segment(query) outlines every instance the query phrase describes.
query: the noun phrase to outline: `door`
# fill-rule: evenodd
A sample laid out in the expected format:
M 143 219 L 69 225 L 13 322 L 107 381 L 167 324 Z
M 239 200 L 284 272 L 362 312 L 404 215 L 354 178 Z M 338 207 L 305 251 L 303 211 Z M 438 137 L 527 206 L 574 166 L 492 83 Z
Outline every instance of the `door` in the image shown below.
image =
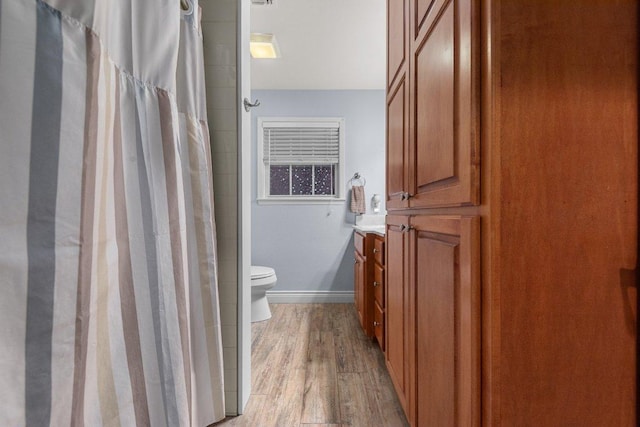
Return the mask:
M 387 0 L 387 37 L 388 41 L 387 60 L 387 168 L 387 200 L 386 204 L 388 209 L 408 207 L 407 194 L 408 196 L 409 164 L 409 149 L 408 145 L 409 129 L 409 83 L 407 78 L 409 66 L 408 53 L 408 1 Z
M 452 0 L 448 1 L 421 1 L 411 2 L 412 34 L 410 74 L 410 140 L 412 169 L 409 194 L 411 207 L 429 207 L 479 205 L 479 25 L 479 8 L 475 0 Z
M 398 85 L 388 98 L 387 111 L 387 207 L 390 209 L 407 207 L 408 203 L 407 199 L 408 191 L 409 172 L 408 168 L 409 164 L 408 143 L 409 127 L 408 113 L 409 108 L 408 103 L 409 98 L 408 93 L 408 84 L 403 73 Z
M 414 298 L 416 307 L 410 330 L 415 339 L 415 374 L 416 380 L 415 425 L 426 426 L 480 426 L 480 354 L 479 217 L 431 216 L 412 216 L 411 221 L 411 264 Z
M 251 282 L 250 270 L 251 262 L 251 119 L 251 114 L 244 109 L 243 98 L 251 98 L 250 75 L 250 55 L 249 51 L 250 31 L 250 2 L 241 0 L 238 4 L 238 17 L 237 88 L 238 144 L 238 223 L 239 234 L 238 239 L 238 358 L 240 364 L 238 368 L 238 413 L 242 414 L 247 403 L 251 392 Z
M 406 414 L 409 415 L 408 407 L 409 377 L 409 338 L 410 300 L 407 277 L 408 247 L 408 216 L 387 216 L 386 241 L 386 295 L 385 300 L 386 304 L 385 317 L 385 357 L 390 376 Z
M 364 289 L 365 283 L 365 261 L 361 254 L 357 251 L 354 251 L 355 262 L 354 273 L 355 299 L 355 304 L 360 323 L 367 334 L 367 329 L 365 323 Z

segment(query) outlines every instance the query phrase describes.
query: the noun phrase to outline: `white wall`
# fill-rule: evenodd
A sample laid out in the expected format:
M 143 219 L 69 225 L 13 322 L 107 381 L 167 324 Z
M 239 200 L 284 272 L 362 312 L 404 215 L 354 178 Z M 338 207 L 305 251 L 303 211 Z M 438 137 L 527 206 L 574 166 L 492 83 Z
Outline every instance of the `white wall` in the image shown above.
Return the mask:
M 380 194 L 384 204 L 385 184 L 385 92 L 381 90 L 311 91 L 287 90 L 252 90 L 252 99 L 259 98 L 261 106 L 252 110 L 253 141 L 252 156 L 253 167 L 252 186 L 252 264 L 271 266 L 276 270 L 278 281 L 274 291 L 353 291 L 353 228 L 355 215 L 350 213 L 348 207 L 350 194 L 347 190 L 347 200 L 326 205 L 257 205 L 256 200 L 256 138 L 257 116 L 321 116 L 344 117 L 346 134 L 345 171 L 346 181 L 357 171 L 366 179 L 365 189 L 368 213 L 370 213 L 370 198 L 375 193 Z M 383 204 L 381 214 L 385 214 Z
M 238 344 L 237 328 L 238 278 L 237 270 L 238 250 L 238 212 L 237 165 L 238 161 L 237 140 L 236 52 L 237 6 L 236 0 L 200 0 L 203 11 L 203 30 L 208 117 L 211 136 L 211 140 L 218 253 L 220 310 L 222 330 L 226 414 L 235 415 L 238 410 Z

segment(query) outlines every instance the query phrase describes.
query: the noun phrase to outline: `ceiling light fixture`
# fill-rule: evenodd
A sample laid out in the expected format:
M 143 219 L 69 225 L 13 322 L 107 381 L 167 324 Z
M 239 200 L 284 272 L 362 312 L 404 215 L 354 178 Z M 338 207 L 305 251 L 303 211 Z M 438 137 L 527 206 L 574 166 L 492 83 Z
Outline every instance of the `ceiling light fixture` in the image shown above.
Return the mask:
M 251 33 L 250 38 L 250 53 L 253 58 L 264 59 L 280 58 L 280 52 L 274 35 L 265 33 Z

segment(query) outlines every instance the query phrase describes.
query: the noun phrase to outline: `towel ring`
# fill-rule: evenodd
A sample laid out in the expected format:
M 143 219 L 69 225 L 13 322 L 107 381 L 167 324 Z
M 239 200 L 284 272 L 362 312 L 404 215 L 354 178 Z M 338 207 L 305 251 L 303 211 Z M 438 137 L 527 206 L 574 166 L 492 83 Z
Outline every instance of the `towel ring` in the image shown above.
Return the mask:
M 356 182 L 363 186 L 366 186 L 366 179 L 359 174 L 357 171 L 349 181 L 349 185 L 353 185 L 355 181 Z

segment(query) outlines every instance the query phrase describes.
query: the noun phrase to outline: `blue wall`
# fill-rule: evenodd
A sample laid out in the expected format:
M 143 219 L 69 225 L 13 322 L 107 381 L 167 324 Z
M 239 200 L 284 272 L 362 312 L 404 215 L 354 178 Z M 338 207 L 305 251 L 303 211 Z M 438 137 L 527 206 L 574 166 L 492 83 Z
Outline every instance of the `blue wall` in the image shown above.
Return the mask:
M 380 214 L 384 214 L 385 174 L 385 90 L 322 91 L 271 90 L 253 90 L 252 99 L 260 99 L 260 107 L 252 109 L 252 165 L 252 264 L 271 266 L 276 270 L 278 281 L 274 291 L 353 291 L 353 225 L 356 217 L 348 211 L 350 192 L 346 191 L 347 200 L 332 202 L 326 205 L 257 205 L 256 200 L 257 179 L 256 174 L 257 117 L 319 117 L 326 116 L 345 118 L 345 181 L 349 180 L 358 171 L 366 180 L 365 192 L 367 203 L 367 213 L 371 213 L 370 198 L 375 193 L 380 194 L 383 204 Z

